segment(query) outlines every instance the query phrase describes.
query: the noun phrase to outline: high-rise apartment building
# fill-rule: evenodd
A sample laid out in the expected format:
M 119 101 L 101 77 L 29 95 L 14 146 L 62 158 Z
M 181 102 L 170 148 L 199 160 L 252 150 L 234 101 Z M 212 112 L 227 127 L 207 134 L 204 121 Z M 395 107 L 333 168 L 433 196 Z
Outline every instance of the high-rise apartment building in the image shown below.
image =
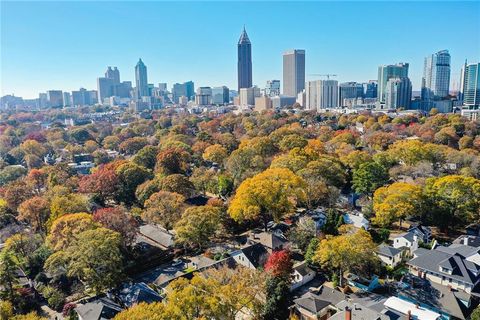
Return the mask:
M 334 80 L 318 80 L 307 82 L 306 87 L 306 110 L 318 110 L 328 108 L 334 108 L 338 107 L 338 81 Z
M 412 94 L 412 87 L 411 82 L 408 77 L 398 77 L 394 78 L 390 78 L 387 82 L 385 93 L 385 109 L 394 109 L 401 108 L 408 109 L 410 106 Z
M 209 105 L 211 104 L 212 96 L 212 91 L 211 87 L 198 87 L 197 90 L 195 98 L 195 103 L 198 105 Z
M 292 96 L 296 97 L 298 93 L 304 90 L 305 86 L 305 50 L 298 50 L 294 49 L 286 52 L 283 55 L 283 94 L 288 96 Z
M 270 97 L 279 96 L 280 94 L 280 80 L 267 80 L 266 86 L 265 89 L 265 95 Z
M 462 81 L 461 85 L 463 101 L 463 105 L 465 109 L 480 109 L 480 63 L 476 63 L 470 64 L 465 63 L 464 67 L 462 69 Z
M 364 96 L 364 89 L 363 84 L 355 82 L 347 82 L 345 83 L 341 83 L 339 86 L 339 105 L 342 106 L 344 105 L 344 99 L 360 98 Z
M 143 97 L 145 96 L 149 96 L 148 84 L 147 75 L 147 68 L 141 59 L 140 58 L 135 68 L 136 92 L 136 99 L 139 100 Z
M 50 90 L 48 91 L 47 92 L 47 98 L 49 107 L 57 108 L 59 107 L 63 107 L 63 94 L 61 90 Z
M 63 92 L 63 106 L 65 106 L 66 107 L 71 105 L 71 94 L 68 92 Z
M 399 63 L 394 65 L 385 65 L 379 66 L 378 71 L 378 99 L 380 103 L 385 103 L 385 99 L 386 87 L 387 83 L 390 78 L 403 78 L 408 77 L 408 73 L 409 63 Z
M 255 87 L 246 88 L 242 88 L 240 89 L 239 98 L 239 102 L 240 106 L 246 107 L 247 106 L 253 106 L 255 103 L 255 99 L 256 97 L 260 97 L 260 90 L 259 88 L 255 86 Z
M 422 92 L 421 90 L 422 100 L 426 101 L 433 100 L 438 100 L 446 97 L 449 95 L 450 75 L 450 62 L 451 58 L 448 50 L 442 50 L 425 58 L 424 63 L 424 68 L 422 82 Z
M 211 89 L 212 93 L 212 104 L 219 105 L 221 105 L 229 103 L 229 88 L 225 86 L 220 86 L 222 87 L 214 87 Z
M 237 65 L 238 79 L 238 92 L 242 88 L 248 88 L 252 87 L 252 64 L 251 43 L 244 27 L 243 31 L 238 42 L 237 48 L 238 50 L 238 61 Z
M 368 83 L 364 84 L 365 90 L 364 98 L 377 98 L 377 96 L 378 84 L 376 80 L 370 80 Z

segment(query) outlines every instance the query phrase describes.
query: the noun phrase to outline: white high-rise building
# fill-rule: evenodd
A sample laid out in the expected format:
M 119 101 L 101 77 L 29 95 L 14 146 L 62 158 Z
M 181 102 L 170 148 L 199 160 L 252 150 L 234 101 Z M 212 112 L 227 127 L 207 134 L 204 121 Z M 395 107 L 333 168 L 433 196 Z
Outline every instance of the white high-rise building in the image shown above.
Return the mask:
M 211 87 L 199 87 L 198 89 L 197 87 L 197 92 L 195 97 L 195 101 L 197 105 L 210 105 L 212 101 L 212 91 Z
M 283 94 L 287 96 L 291 96 L 296 97 L 298 93 L 303 91 L 305 87 L 305 50 L 298 50 L 296 49 L 288 51 L 283 54 Z
M 241 107 L 251 106 L 255 105 L 255 97 L 260 97 L 260 90 L 259 88 L 255 86 L 256 87 L 245 88 L 241 88 L 240 90 L 239 99 L 239 103 Z
M 338 81 L 334 80 L 318 80 L 307 82 L 306 87 L 306 110 L 317 110 L 329 108 L 338 108 Z
M 444 98 L 449 95 L 450 75 L 450 62 L 451 58 L 448 50 L 442 50 L 425 58 L 424 65 L 424 69 L 422 81 L 422 100 L 436 100 Z
M 266 86 L 265 89 L 265 95 L 270 97 L 279 96 L 280 94 L 280 80 L 267 80 Z

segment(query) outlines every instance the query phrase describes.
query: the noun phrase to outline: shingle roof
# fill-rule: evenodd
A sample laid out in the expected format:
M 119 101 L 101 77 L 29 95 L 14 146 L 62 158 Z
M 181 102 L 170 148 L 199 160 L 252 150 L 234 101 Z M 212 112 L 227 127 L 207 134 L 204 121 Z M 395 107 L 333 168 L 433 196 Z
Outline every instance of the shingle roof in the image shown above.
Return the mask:
M 167 231 L 159 227 L 150 224 L 146 224 L 139 227 L 139 232 L 140 234 L 148 239 L 153 241 L 163 247 L 167 248 L 173 245 L 174 244 L 173 239 L 173 235 L 171 234 Z
M 382 244 L 377 247 L 377 253 L 381 255 L 389 257 L 393 257 L 397 255 L 402 252 L 402 250 L 389 246 L 385 244 Z
M 78 306 L 74 309 L 83 320 L 96 320 L 111 319 L 118 313 L 122 310 L 120 306 L 111 300 L 107 298 L 99 298 L 101 299 L 81 305 Z
M 310 292 L 299 298 L 294 300 L 294 303 L 298 306 L 314 314 L 316 314 L 321 311 L 328 306 L 332 304 L 327 301 L 323 300 L 322 300 L 317 296 L 314 294 Z
M 256 268 L 263 266 L 268 256 L 268 252 L 264 246 L 260 243 L 256 243 L 250 246 L 240 249 L 252 264 Z
M 350 308 L 351 312 L 351 320 L 361 320 L 365 319 L 374 320 L 390 320 L 389 317 L 376 311 L 359 304 L 352 303 L 345 300 L 335 305 L 340 311 L 335 314 L 328 319 L 333 320 L 345 320 L 345 307 Z

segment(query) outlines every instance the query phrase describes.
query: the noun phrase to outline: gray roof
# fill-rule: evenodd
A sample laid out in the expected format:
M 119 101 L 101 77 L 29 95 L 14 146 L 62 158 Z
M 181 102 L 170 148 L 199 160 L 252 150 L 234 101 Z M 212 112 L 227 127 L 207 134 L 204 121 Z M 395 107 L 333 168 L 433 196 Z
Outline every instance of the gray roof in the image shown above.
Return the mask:
M 331 303 L 327 301 L 323 300 L 320 299 L 318 295 L 308 292 L 306 294 L 299 298 L 294 300 L 295 305 L 304 309 L 314 314 L 316 314 L 321 311 L 325 308 L 331 305 Z
M 335 305 L 341 301 L 345 300 L 347 296 L 343 293 L 337 290 L 332 288 L 326 287 L 322 285 L 315 292 L 316 297 L 320 299 L 328 302 L 333 305 Z
M 431 251 L 431 250 L 425 248 L 420 247 L 412 253 L 415 254 L 413 255 L 420 256 Z
M 454 244 L 465 244 L 465 240 L 467 241 L 466 245 L 473 247 L 480 247 L 480 237 L 476 236 L 468 235 L 462 235 L 453 241 Z
M 480 270 L 480 267 L 473 263 L 465 259 L 465 257 L 476 252 L 471 250 L 471 247 L 454 245 L 454 247 L 439 247 L 434 250 L 431 250 L 409 261 L 408 264 L 422 269 L 441 274 L 443 274 L 439 269 L 439 265 L 453 271 L 452 274 L 446 274 L 444 275 L 452 278 L 469 284 L 474 285 L 479 277 L 475 275 L 471 272 Z
M 74 309 L 80 317 L 84 320 L 103 320 L 112 319 L 118 313 L 123 309 L 120 306 L 111 300 L 107 298 L 100 298 L 98 300 L 81 305 L 79 305 Z
M 345 320 L 345 308 L 348 307 L 351 311 L 351 319 L 354 320 L 390 320 L 390 318 L 384 314 L 383 314 L 357 303 L 353 303 L 345 300 L 337 304 L 336 307 L 341 310 L 328 319 L 333 320 Z
M 157 244 L 164 248 L 168 248 L 174 245 L 173 239 L 173 235 L 164 229 L 154 225 L 147 224 L 139 227 L 139 231 L 140 235 Z
M 415 233 L 410 231 L 408 232 L 400 235 L 396 238 L 404 238 L 411 242 L 415 241 L 414 240 Z
M 268 252 L 264 246 L 260 243 L 256 243 L 249 246 L 242 248 L 241 250 L 243 253 L 245 255 L 255 268 L 263 267 L 268 257 Z
M 389 257 L 393 257 L 401 253 L 402 251 L 402 250 L 389 246 L 385 244 L 382 244 L 377 247 L 377 253 L 381 255 Z
M 287 240 L 275 234 L 268 232 L 262 232 L 260 233 L 256 233 L 252 234 L 252 238 L 251 236 L 252 241 L 260 243 L 266 247 L 270 249 L 272 249 L 282 247 L 287 243 Z
M 300 275 L 305 276 L 314 271 L 310 268 L 308 266 L 306 262 L 303 262 L 293 267 Z

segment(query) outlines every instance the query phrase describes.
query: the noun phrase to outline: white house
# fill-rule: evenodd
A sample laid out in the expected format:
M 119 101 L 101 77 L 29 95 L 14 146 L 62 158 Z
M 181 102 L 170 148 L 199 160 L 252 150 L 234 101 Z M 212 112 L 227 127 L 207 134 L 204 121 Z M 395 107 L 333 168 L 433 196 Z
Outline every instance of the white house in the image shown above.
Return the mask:
M 402 254 L 403 250 L 392 247 L 385 244 L 382 244 L 377 247 L 377 251 L 376 252 L 382 263 L 393 268 L 395 267 L 402 262 Z
M 243 266 L 251 269 L 255 269 L 263 267 L 268 258 L 268 250 L 260 243 L 255 243 L 245 247 L 239 250 L 233 251 L 230 255 L 237 263 Z
M 292 279 L 292 283 L 290 287 L 291 292 L 292 291 L 300 287 L 309 282 L 314 278 L 316 273 L 312 269 L 308 267 L 305 261 L 293 266 Z
M 369 220 L 364 217 L 362 213 L 355 214 L 351 213 L 347 213 L 343 215 L 344 222 L 347 224 L 352 225 L 356 228 L 360 229 L 361 228 L 368 230 L 369 228 L 369 224 L 370 224 Z
M 410 255 L 414 255 L 412 253 L 418 249 L 418 238 L 416 234 L 412 232 L 407 232 L 393 239 L 393 247 L 397 249 L 406 249 L 408 250 Z

